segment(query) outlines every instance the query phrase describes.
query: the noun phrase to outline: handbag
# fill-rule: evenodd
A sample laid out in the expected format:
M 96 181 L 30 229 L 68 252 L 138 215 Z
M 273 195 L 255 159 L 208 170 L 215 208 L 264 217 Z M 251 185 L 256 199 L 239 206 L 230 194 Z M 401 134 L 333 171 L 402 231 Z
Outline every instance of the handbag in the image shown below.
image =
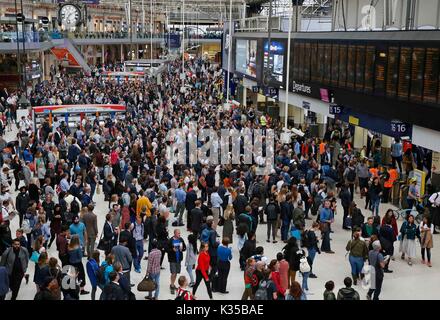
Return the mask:
M 151 292 L 155 290 L 157 286 L 157 284 L 150 278 L 148 274 L 147 274 L 142 281 L 138 284 L 137 289 L 138 291 L 143 292 Z
M 226 219 L 222 216 L 219 217 L 218 226 L 224 226 L 225 220 Z
M 40 254 L 37 250 L 34 250 L 32 253 L 30 260 L 35 263 L 37 263 L 39 258 Z

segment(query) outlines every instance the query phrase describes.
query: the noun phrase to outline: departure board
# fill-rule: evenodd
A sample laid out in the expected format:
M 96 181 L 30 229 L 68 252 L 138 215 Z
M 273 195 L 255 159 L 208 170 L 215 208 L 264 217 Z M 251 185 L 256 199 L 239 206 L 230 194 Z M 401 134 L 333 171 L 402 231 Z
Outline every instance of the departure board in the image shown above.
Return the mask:
M 400 54 L 399 72 L 398 89 L 398 98 L 402 100 L 407 100 L 409 95 L 410 82 L 411 78 L 411 64 L 412 48 L 408 47 L 401 47 Z
M 331 46 L 332 48 L 331 44 L 325 44 L 324 67 L 324 72 L 323 83 L 326 84 L 330 84 L 331 78 Z
M 316 82 L 318 82 L 318 58 L 319 60 L 318 53 L 318 46 L 316 42 L 313 42 L 311 45 L 311 81 Z
M 387 97 L 395 98 L 397 95 L 397 89 L 399 77 L 399 47 L 389 47 L 388 51 L 387 68 L 387 76 L 386 93 Z
M 318 43 L 318 77 L 317 81 L 319 82 L 323 81 L 324 75 L 324 69 L 325 51 L 325 45 L 320 43 L 319 45 Z
M 299 57 L 298 78 L 299 80 L 303 80 L 304 68 L 305 63 L 304 58 L 304 51 L 305 45 L 304 43 L 300 43 L 299 48 Z
M 367 93 L 372 93 L 373 91 L 374 77 L 374 70 L 375 60 L 376 50 L 375 46 L 367 46 L 366 49 L 365 58 L 364 87 L 364 92 Z
M 410 99 L 413 101 L 420 102 L 422 101 L 423 87 L 424 66 L 425 62 L 425 48 L 415 47 L 417 48 L 413 48 L 412 56 L 411 73 L 411 84 Z
M 293 62 L 293 69 L 292 67 L 293 73 L 293 79 L 295 80 L 299 80 L 299 76 L 298 78 L 299 72 L 299 45 L 301 45 L 297 42 L 295 42 L 293 48 L 294 46 L 293 57 L 294 57 Z
M 331 69 L 331 82 L 332 86 L 338 86 L 338 78 L 339 58 L 339 45 L 337 44 L 333 44 L 332 46 L 332 50 Z
M 356 49 L 356 78 L 355 85 L 356 91 L 361 92 L 363 92 L 364 87 L 364 83 L 365 63 L 365 46 L 357 46 Z
M 438 48 L 427 48 L 426 53 L 426 57 L 424 77 L 424 82 L 423 101 L 429 103 L 437 103 L 437 96 L 439 79 L 440 49 Z
M 374 94 L 380 96 L 385 96 L 386 87 L 385 78 L 386 74 L 387 56 L 387 47 L 384 45 L 378 45 L 376 48 L 375 69 L 374 84 Z
M 310 80 L 310 64 L 313 59 L 312 55 L 310 54 L 311 52 L 311 45 L 310 43 L 306 43 L 305 45 L 304 58 L 304 68 L 303 79 L 305 82 L 309 82 Z
M 343 88 L 346 86 L 347 74 L 347 47 L 348 46 L 340 44 L 342 45 L 339 45 L 339 72 L 338 83 L 339 87 Z
M 355 79 L 356 59 L 356 46 L 352 45 L 348 45 L 347 64 L 347 87 L 353 89 L 355 88 Z

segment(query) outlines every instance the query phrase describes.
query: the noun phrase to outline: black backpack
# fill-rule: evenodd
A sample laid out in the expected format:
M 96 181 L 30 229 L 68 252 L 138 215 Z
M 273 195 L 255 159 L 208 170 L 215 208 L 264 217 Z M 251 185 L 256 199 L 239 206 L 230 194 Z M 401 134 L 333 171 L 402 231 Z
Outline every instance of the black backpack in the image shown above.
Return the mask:
M 349 168 L 348 170 L 347 177 L 347 181 L 352 183 L 355 182 L 356 178 L 356 173 L 355 169 Z
M 304 232 L 303 231 L 301 239 L 302 247 L 304 247 L 308 248 L 310 246 L 310 242 L 309 235 L 310 230 L 308 230 Z
M 189 291 L 185 290 L 182 290 L 181 294 L 177 295 L 175 299 L 175 300 L 180 301 L 184 301 L 185 299 L 184 300 L 185 294 Z
M 105 285 L 105 272 L 106 266 L 101 265 L 96 272 L 96 276 L 97 282 L 98 284 Z
M 348 293 L 341 295 L 341 299 L 339 300 L 356 300 L 354 299 L 356 292 L 353 290 Z
M 75 200 L 78 198 L 74 197 L 74 199 L 71 203 L 70 206 L 70 210 L 73 215 L 77 215 L 79 213 L 80 209 L 78 202 L 78 201 Z

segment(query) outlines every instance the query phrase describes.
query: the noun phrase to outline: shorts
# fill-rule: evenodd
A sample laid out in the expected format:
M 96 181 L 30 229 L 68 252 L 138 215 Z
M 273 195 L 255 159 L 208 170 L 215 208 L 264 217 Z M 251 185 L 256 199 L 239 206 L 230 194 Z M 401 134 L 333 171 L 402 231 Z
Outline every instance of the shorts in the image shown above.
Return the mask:
M 170 268 L 171 274 L 180 274 L 181 270 L 181 264 L 179 263 L 174 262 L 170 262 Z

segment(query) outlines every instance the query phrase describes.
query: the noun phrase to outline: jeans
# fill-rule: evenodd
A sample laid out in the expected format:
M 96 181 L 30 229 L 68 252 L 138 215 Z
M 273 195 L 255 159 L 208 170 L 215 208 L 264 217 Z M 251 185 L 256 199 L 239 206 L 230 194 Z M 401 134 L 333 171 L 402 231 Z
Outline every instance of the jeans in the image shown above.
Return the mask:
M 229 274 L 230 268 L 230 262 L 228 261 L 219 261 L 218 264 L 218 288 L 219 292 L 223 293 L 226 291 L 227 285 L 227 279 Z
M 150 278 L 156 283 L 156 290 L 154 292 L 154 298 L 157 299 L 158 299 L 160 288 L 160 273 L 156 273 L 158 274 L 149 274 Z M 152 295 L 152 292 L 149 292 L 149 297 L 153 296 Z
M 307 259 L 311 268 L 310 274 L 311 273 L 313 273 L 313 264 L 317 251 L 317 249 L 315 248 L 309 248 L 308 251 L 308 255 Z
M 281 232 L 281 240 L 283 240 L 283 241 L 288 239 L 288 234 L 290 226 L 290 220 L 285 219 L 285 220 L 282 221 Z
M 425 251 L 426 249 L 426 254 L 428 262 L 431 262 L 431 249 L 429 248 L 421 248 L 421 252 L 422 260 L 425 260 Z
M 275 242 L 276 230 L 277 220 L 268 220 L 267 223 L 267 240 L 270 240 L 271 230 L 272 232 L 272 237 Z
M 183 223 L 183 216 L 185 209 L 185 203 L 177 203 L 175 215 L 174 216 L 175 218 L 178 217 L 178 223 L 181 224 Z
M 190 278 L 190 282 L 193 283 L 194 283 L 194 276 L 192 270 L 193 270 L 193 266 L 191 265 L 187 265 L 186 268 L 188 274 Z
M 135 270 L 140 270 L 141 268 L 141 263 L 144 252 L 144 247 L 143 240 L 136 240 L 136 246 L 137 256 L 134 260 L 134 264 Z
M 371 204 L 373 215 L 374 215 L 378 216 L 379 214 L 379 208 L 380 202 L 380 198 L 378 198 L 370 201 L 373 203 Z
M 310 273 L 311 272 L 304 272 L 306 273 L 302 273 L 302 278 L 303 276 L 302 283 L 302 289 L 305 290 L 309 290 L 308 285 L 308 280 Z
M 364 259 L 361 257 L 357 257 L 350 255 L 349 256 L 349 260 L 351 267 L 351 272 L 353 276 L 354 279 L 358 279 L 357 278 L 361 272 L 364 264 Z
M 408 208 L 410 209 L 414 208 L 412 207 L 415 206 L 415 201 L 416 200 L 407 198 L 407 200 Z

